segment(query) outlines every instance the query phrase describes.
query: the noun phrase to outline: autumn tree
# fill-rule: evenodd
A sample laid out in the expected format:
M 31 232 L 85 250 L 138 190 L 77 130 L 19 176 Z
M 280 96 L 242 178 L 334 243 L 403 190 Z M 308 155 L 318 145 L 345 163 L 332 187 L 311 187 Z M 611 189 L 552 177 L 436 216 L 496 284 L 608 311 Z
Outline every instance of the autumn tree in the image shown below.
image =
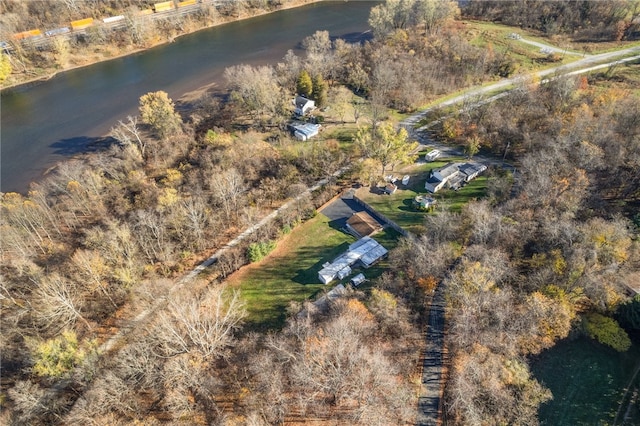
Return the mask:
M 387 122 L 376 127 L 373 132 L 367 128 L 360 128 L 357 133 L 354 140 L 364 156 L 375 160 L 379 162 L 381 169 L 381 175 L 384 175 L 385 171 L 389 165 L 394 166 L 401 163 L 410 163 L 417 157 L 414 153 L 417 148 L 418 142 L 409 143 L 409 136 L 407 131 L 402 128 L 396 130 L 391 122 Z
M 181 127 L 182 121 L 178 113 L 175 112 L 175 107 L 173 101 L 169 98 L 167 93 L 162 91 L 152 92 L 144 95 L 140 99 L 140 105 L 139 109 L 142 122 L 147 125 L 161 138 L 177 133 Z
M 67 330 L 57 337 L 41 343 L 37 344 L 34 350 L 34 361 L 33 371 L 36 375 L 55 378 L 65 376 L 85 358 L 86 353 L 84 349 L 80 347 L 77 337 L 75 333 Z
M 224 75 L 229 83 L 231 91 L 231 97 L 238 105 L 241 108 L 254 118 L 258 118 L 270 122 L 281 115 L 283 108 L 283 96 L 281 87 L 279 86 L 272 67 L 264 66 L 254 67 L 247 65 L 239 65 L 225 69 Z
M 447 21 L 455 17 L 460 14 L 457 2 L 449 0 L 416 0 L 414 6 L 414 12 L 416 15 L 416 21 L 425 26 L 425 30 L 427 34 L 431 35 Z
M 7 79 L 10 75 L 12 71 L 12 68 L 10 60 L 8 55 L 1 53 L 0 56 L 0 82 L 2 82 Z
M 371 10 L 368 22 L 373 30 L 374 36 L 379 37 L 383 37 L 392 31 L 398 29 L 406 29 L 412 22 L 412 17 L 413 13 L 412 8 L 415 0 L 386 0 L 385 3 L 375 6 Z

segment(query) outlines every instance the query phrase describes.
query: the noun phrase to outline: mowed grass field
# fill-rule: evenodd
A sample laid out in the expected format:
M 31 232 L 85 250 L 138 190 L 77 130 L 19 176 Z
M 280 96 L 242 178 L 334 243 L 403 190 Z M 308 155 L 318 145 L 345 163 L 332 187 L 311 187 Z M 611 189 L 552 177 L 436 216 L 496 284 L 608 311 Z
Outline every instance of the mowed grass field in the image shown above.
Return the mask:
M 301 302 L 333 288 L 338 282 L 323 285 L 319 280 L 317 274 L 323 263 L 331 261 L 346 250 L 355 238 L 331 227 L 327 216 L 319 215 L 298 226 L 289 234 L 279 240 L 276 249 L 262 261 L 245 266 L 228 278 L 227 282 L 240 290 L 241 296 L 246 303 L 248 313 L 247 324 L 248 329 L 261 331 L 280 328 L 284 325 L 287 317 L 287 309 L 292 301 Z M 393 231 L 383 231 L 373 237 L 389 249 L 395 246 L 399 235 Z M 368 278 L 374 278 L 380 275 L 386 267 L 386 262 L 380 262 L 364 272 Z
M 634 344 L 630 350 L 624 353 L 619 353 L 584 337 L 573 341 L 560 341 L 556 346 L 537 357 L 532 366 L 533 375 L 553 393 L 553 399 L 540 408 L 539 415 L 542 424 L 552 426 L 599 425 L 613 425 L 626 388 L 635 370 L 640 364 L 640 345 Z M 621 424 L 621 417 L 616 424 Z
M 481 175 L 458 190 L 443 189 L 434 194 L 429 194 L 424 187 L 430 171 L 435 168 L 441 167 L 450 162 L 465 162 L 464 158 L 447 158 L 446 161 L 438 161 L 413 165 L 394 174 L 400 178 L 407 173 L 410 177 L 407 187 L 398 182 L 398 190 L 393 194 L 388 195 L 375 192 L 367 188 L 359 189 L 356 195 L 379 212 L 410 232 L 419 233 L 423 230 L 425 216 L 431 213 L 416 210 L 412 204 L 415 195 L 428 194 L 437 201 L 436 210 L 450 210 L 458 213 L 465 204 L 472 200 L 480 199 L 486 196 L 487 182 L 487 175 Z

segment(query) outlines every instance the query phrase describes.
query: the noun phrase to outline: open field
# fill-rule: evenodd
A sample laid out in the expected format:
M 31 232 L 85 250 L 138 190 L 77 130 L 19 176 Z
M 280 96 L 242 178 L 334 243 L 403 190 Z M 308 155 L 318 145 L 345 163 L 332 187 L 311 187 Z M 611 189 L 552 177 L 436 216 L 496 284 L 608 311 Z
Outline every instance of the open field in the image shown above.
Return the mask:
M 260 262 L 245 266 L 228 278 L 228 283 L 239 288 L 248 310 L 248 328 L 255 330 L 265 330 L 283 327 L 286 318 L 288 305 L 292 301 L 301 302 L 335 286 L 337 282 L 324 286 L 318 279 L 317 273 L 325 262 L 329 262 L 347 249 L 349 244 L 355 241 L 354 237 L 330 227 L 328 218 L 320 214 L 295 228 L 291 233 L 280 240 L 275 250 Z M 394 247 L 398 237 L 394 231 L 384 231 L 373 237 L 389 249 Z M 367 278 L 375 278 L 383 272 L 386 263 L 381 262 L 366 271 Z
M 585 338 L 580 338 L 574 341 L 563 341 L 534 359 L 532 370 L 536 378 L 552 391 L 554 398 L 542 406 L 539 413 L 542 424 L 555 426 L 594 425 L 612 425 L 619 407 L 626 387 L 633 373 L 640 363 L 640 345 L 634 344 L 628 352 L 620 353 Z
M 425 182 L 432 168 L 441 167 L 450 162 L 459 162 L 466 161 L 462 158 L 447 158 L 447 161 L 436 161 L 429 163 L 420 163 L 409 166 L 393 174 L 401 178 L 405 173 L 411 176 L 409 183 L 406 187 L 400 183 L 397 191 L 392 195 L 380 194 L 369 188 L 362 188 L 357 191 L 356 195 L 375 209 L 408 231 L 419 234 L 423 229 L 424 218 L 428 213 L 416 210 L 411 204 L 416 195 L 429 193 L 424 189 Z M 487 176 L 481 175 L 457 191 L 444 189 L 430 196 L 437 200 L 436 210 L 448 210 L 459 212 L 465 204 L 471 200 L 483 198 L 486 194 L 487 182 Z

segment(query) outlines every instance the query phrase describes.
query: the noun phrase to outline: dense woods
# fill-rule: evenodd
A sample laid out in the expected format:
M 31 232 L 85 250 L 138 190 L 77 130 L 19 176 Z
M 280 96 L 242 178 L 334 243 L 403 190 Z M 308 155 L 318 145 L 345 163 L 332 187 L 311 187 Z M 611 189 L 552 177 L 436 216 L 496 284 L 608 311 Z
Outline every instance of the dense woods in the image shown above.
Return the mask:
M 292 304 L 285 328 L 261 334 L 243 327 L 246 314 L 241 294 L 224 284 L 224 278 L 249 261 L 257 261 L 271 250 L 275 239 L 315 213 L 315 209 L 353 182 L 375 181 L 390 167 L 415 160 L 408 132 L 394 129 L 390 109 L 409 112 L 442 94 L 511 74 L 513 57 L 469 42 L 458 15 L 499 20 L 528 27 L 547 32 L 587 33 L 579 22 L 601 21 L 597 36 L 617 39 L 616 29 L 637 11 L 634 2 L 470 2 L 462 11 L 452 2 L 444 0 L 387 1 L 373 8 L 369 19 L 376 38 L 353 45 L 321 31 L 303 40 L 304 57 L 290 52 L 275 66 L 238 65 L 225 70 L 228 93 L 206 93 L 191 110 L 180 115 L 164 91 L 143 95 L 138 116 L 122 118 L 110 131 L 114 141 L 108 149 L 63 163 L 24 194 L 2 193 L 0 262 L 2 315 L 2 424 L 284 424 L 313 420 L 345 424 L 380 425 L 415 423 L 423 329 L 435 287 L 446 293 L 447 347 L 450 357 L 444 405 L 448 425 L 538 424 L 538 406 L 553 396 L 530 372 L 531 359 L 567 336 L 585 334 L 614 349 L 624 352 L 639 329 L 638 299 L 627 296 L 640 278 L 640 131 L 637 63 L 628 74 L 616 68 L 586 77 L 559 77 L 545 84 L 529 79 L 498 101 L 448 117 L 436 130 L 439 139 L 452 145 L 472 146 L 480 153 L 507 160 L 511 167 L 493 171 L 486 199 L 469 202 L 459 214 L 440 209 L 425 215 L 424 232 L 404 238 L 390 255 L 391 268 L 366 291 L 350 290 L 334 304 Z M 303 194 L 308 186 L 365 157 L 344 181 L 333 178 L 220 258 L 203 276 L 184 285 L 183 274 L 287 199 Z M 347 139 L 330 133 L 310 142 L 297 142 L 286 129 L 295 94 L 305 94 L 332 109 L 317 112 L 315 119 L 339 127 L 349 123 Z M 73 13 L 99 14 L 131 7 L 129 2 L 51 2 L 66 13 L 40 15 L 38 3 L 3 2 L 15 27 L 49 23 Z M 98 348 L 127 326 L 135 330 L 127 341 L 102 353 Z M 147 321 L 136 320 L 160 300 L 165 304 Z M 242 7 L 271 7 L 282 2 L 245 2 Z M 623 39 L 636 31 L 628 24 Z

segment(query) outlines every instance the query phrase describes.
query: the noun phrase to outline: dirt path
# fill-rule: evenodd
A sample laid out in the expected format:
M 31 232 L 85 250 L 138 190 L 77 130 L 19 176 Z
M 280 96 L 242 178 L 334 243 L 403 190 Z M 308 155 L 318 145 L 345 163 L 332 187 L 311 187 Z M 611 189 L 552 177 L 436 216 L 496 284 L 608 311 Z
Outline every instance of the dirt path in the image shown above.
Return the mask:
M 443 396 L 444 368 L 447 362 L 444 349 L 445 321 L 445 307 L 444 286 L 441 282 L 436 289 L 431 304 L 426 335 L 426 346 L 422 364 L 422 382 L 420 394 L 418 401 L 418 410 L 417 426 L 433 426 L 442 424 L 442 404 Z

